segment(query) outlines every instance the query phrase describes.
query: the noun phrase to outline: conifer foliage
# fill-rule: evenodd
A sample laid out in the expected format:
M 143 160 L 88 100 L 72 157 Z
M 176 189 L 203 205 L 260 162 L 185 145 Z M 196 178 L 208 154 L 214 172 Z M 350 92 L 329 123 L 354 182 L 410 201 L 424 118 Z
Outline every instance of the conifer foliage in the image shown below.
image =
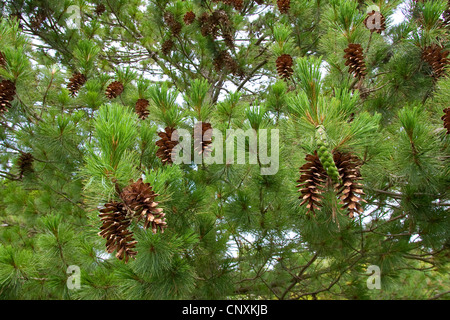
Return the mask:
M 450 66 L 449 1 L 429 1 L 177 0 L 85 0 L 81 1 L 3 0 L 0 10 L 0 299 L 37 300 L 41 299 L 108 300 L 228 300 L 265 299 L 269 300 L 360 299 L 448 299 L 448 274 L 450 249 Z M 369 266 L 379 266 L 381 290 L 370 290 Z M 70 282 L 78 277 L 80 286 L 74 289 Z

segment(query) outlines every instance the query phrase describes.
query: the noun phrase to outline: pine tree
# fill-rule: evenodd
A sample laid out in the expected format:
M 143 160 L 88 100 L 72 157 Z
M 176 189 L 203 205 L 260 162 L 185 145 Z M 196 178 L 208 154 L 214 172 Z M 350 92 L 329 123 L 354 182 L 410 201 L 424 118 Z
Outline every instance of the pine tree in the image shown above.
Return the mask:
M 0 299 L 179 300 L 249 299 L 300 300 L 323 299 L 447 299 L 450 249 L 450 153 L 449 1 L 265 1 L 261 0 L 77 1 L 6 0 L 1 3 L 0 45 Z M 369 266 L 380 267 L 382 290 L 370 290 L 367 285 Z M 80 269 L 80 289 L 68 287 L 69 271 L 74 265 Z

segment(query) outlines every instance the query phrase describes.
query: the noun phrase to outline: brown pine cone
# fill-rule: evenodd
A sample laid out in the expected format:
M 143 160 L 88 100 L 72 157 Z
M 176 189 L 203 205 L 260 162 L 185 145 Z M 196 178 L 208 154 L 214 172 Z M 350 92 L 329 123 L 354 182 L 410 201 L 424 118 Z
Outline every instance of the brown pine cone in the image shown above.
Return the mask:
M 444 122 L 444 127 L 447 131 L 446 134 L 450 134 L 450 107 L 448 108 L 446 108 L 443 110 L 444 114 L 441 118 Z
M 169 39 L 165 41 L 164 42 L 161 47 L 161 51 L 164 55 L 168 55 L 171 51 L 174 45 L 174 44 L 173 40 Z
M 102 225 L 98 234 L 106 240 L 106 249 L 109 254 L 117 250 L 116 257 L 120 260 L 125 260 L 125 264 L 131 256 L 134 259 L 137 253 L 134 249 L 137 243 L 133 237 L 133 233 L 127 229 L 131 226 L 131 220 L 127 215 L 127 211 L 123 203 L 115 201 L 110 202 L 105 204 L 105 208 L 101 209 L 99 216 L 102 222 Z
M 340 185 L 337 188 L 337 193 L 340 198 L 344 208 L 348 209 L 348 214 L 350 218 L 353 218 L 355 213 L 362 213 L 363 210 L 361 202 L 367 202 L 360 196 L 364 195 L 362 188 L 362 184 L 357 181 L 362 180 L 360 172 L 361 160 L 356 156 L 349 153 L 343 153 L 336 150 L 333 154 L 333 159 L 335 163 L 342 181 Z
M 276 63 L 277 72 L 281 79 L 285 80 L 289 79 L 292 75 L 293 74 L 293 70 L 292 65 L 293 67 L 293 61 L 292 57 L 288 54 L 283 54 L 277 58 Z
M 138 115 L 140 119 L 144 120 L 148 117 L 149 113 L 148 107 L 149 105 L 149 101 L 146 99 L 138 99 L 136 102 L 135 107 L 135 111 Z
M 301 193 L 301 196 L 299 198 L 303 200 L 300 205 L 307 205 L 308 212 L 314 213 L 315 210 L 320 210 L 321 204 L 323 197 L 321 194 L 323 193 L 324 184 L 327 178 L 326 172 L 322 165 L 318 156 L 317 151 L 315 151 L 313 155 L 308 154 L 305 158 L 306 162 L 300 169 L 301 176 L 299 180 L 297 180 L 298 183 L 297 187 Z
M 0 67 L 4 68 L 6 65 L 6 60 L 4 55 L 1 51 L 0 54 Z
M 132 211 L 134 216 L 138 217 L 138 221 L 142 219 L 144 220 L 144 229 L 147 229 L 151 226 L 153 234 L 159 230 L 162 234 L 167 224 L 162 208 L 157 208 L 158 202 L 153 201 L 159 195 L 155 193 L 149 183 L 144 183 L 142 177 L 135 182 L 130 181 L 130 184 L 122 190 L 120 196 L 126 206 Z
M 172 164 L 173 162 L 172 157 L 174 157 L 173 150 L 178 143 L 178 141 L 171 141 L 173 133 L 176 129 L 170 127 L 166 127 L 164 131 L 158 133 L 158 137 L 162 138 L 157 141 L 156 142 L 156 146 L 160 147 L 159 148 L 156 154 L 156 156 L 160 158 L 163 164 Z
M 422 59 L 430 65 L 432 69 L 433 74 L 433 78 L 437 79 L 444 75 L 445 70 L 446 66 L 450 63 L 450 59 L 448 58 L 450 51 L 444 49 L 436 44 L 432 44 L 432 45 L 425 47 L 422 52 Z
M 380 12 L 373 10 L 371 11 L 373 12 L 368 13 L 364 21 L 364 25 L 372 32 L 376 32 L 380 34 L 386 29 L 386 23 L 385 18 Z M 377 22 L 379 22 L 379 25 L 377 25 Z
M 288 14 L 290 7 L 290 0 L 277 0 L 277 5 L 279 10 L 281 14 Z
M 356 44 L 350 43 L 344 51 L 345 53 L 344 57 L 346 60 L 345 65 L 349 67 L 348 72 L 355 77 L 359 78 L 363 78 L 367 74 L 364 59 L 362 46 L 360 44 Z
M 67 84 L 67 88 L 70 92 L 71 96 L 74 97 L 78 94 L 79 89 L 85 84 L 86 80 L 86 79 L 85 75 L 78 72 L 75 72 L 69 80 L 69 83 Z
M 177 36 L 181 31 L 182 27 L 181 23 L 177 21 L 173 14 L 169 12 L 165 12 L 164 16 L 164 20 L 169 28 L 173 36 Z
M 107 88 L 105 94 L 108 98 L 108 99 L 112 99 L 117 97 L 123 93 L 124 88 L 123 84 L 119 81 L 115 81 L 111 83 L 110 83 Z
M 187 12 L 185 13 L 187 14 L 185 14 L 183 19 L 186 25 L 189 25 L 193 23 L 196 17 L 195 13 L 191 11 Z
M 16 87 L 14 83 L 12 81 L 8 80 L 2 80 L 0 83 L 0 115 L 1 115 L 8 110 L 7 109 L 11 107 L 11 101 L 13 101 L 16 91 Z
M 194 131 L 194 152 L 195 152 L 200 155 L 203 154 L 206 156 L 210 154 L 212 150 L 211 151 L 212 135 L 212 127 L 210 123 L 204 122 L 200 122 L 195 124 Z
M 29 153 L 21 152 L 21 155 L 19 156 L 18 163 L 17 163 L 19 167 L 19 178 L 22 179 L 24 175 L 24 174 L 33 172 L 33 163 L 34 159 L 31 153 Z
M 102 15 L 106 10 L 105 4 L 101 3 L 97 5 L 95 9 L 95 14 L 98 16 Z

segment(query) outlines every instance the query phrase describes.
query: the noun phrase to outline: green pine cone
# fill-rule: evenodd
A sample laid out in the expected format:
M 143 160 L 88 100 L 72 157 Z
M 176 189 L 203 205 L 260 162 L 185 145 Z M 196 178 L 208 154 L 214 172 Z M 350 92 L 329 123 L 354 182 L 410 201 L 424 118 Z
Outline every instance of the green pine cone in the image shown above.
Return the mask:
M 335 183 L 339 183 L 339 177 L 338 170 L 334 162 L 333 157 L 329 149 L 329 145 L 325 129 L 322 125 L 316 127 L 316 136 L 317 141 L 316 141 L 318 148 L 317 154 L 318 152 L 319 159 L 328 175 Z

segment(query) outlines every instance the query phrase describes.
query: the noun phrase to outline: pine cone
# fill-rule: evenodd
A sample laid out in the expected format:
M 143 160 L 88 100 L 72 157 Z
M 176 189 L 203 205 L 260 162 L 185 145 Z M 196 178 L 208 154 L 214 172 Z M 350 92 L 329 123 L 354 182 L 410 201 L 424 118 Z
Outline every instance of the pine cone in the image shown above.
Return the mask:
M 335 164 L 333 160 L 333 156 L 329 150 L 329 144 L 327 135 L 325 129 L 322 124 L 316 127 L 315 139 L 316 137 L 316 143 L 318 147 L 317 153 L 321 163 L 322 163 L 323 167 L 327 174 L 330 178 L 335 184 L 339 183 L 339 174 L 338 169 Z
M 283 54 L 277 58 L 276 63 L 277 72 L 281 79 L 285 80 L 289 79 L 292 75 L 293 74 L 293 70 L 292 65 L 293 67 L 293 61 L 292 57 L 288 54 Z
M 231 1 L 233 2 L 233 6 L 235 10 L 240 11 L 243 9 L 243 0 L 233 0 L 235 1 Z
M 238 11 L 242 10 L 243 6 L 243 0 L 212 0 L 215 2 L 221 2 L 227 5 L 233 6 L 237 11 Z
M 19 178 L 22 179 L 24 175 L 25 174 L 34 172 L 33 167 L 33 163 L 34 159 L 32 155 L 33 154 L 22 152 L 18 159 L 19 173 Z
M 138 115 L 140 119 L 144 120 L 148 117 L 149 113 L 148 107 L 149 105 L 149 101 L 146 99 L 138 99 L 136 102 L 135 107 L 135 111 Z
M 111 83 L 110 83 L 107 88 L 105 94 L 108 98 L 108 99 L 112 99 L 117 97 L 123 93 L 124 88 L 123 84 L 119 81 L 115 81 Z
M 364 21 L 365 26 L 372 32 L 376 32 L 380 34 L 386 29 L 386 23 L 385 18 L 380 12 L 373 10 L 369 13 L 368 14 Z M 379 26 L 375 24 L 379 21 Z
M 164 42 L 161 47 L 161 51 L 164 55 L 168 55 L 171 51 L 174 45 L 174 42 L 170 39 L 169 39 L 165 41 Z
M 277 0 L 277 5 L 279 10 L 281 14 L 288 14 L 290 7 L 290 0 Z
M 101 16 L 106 10 L 105 4 L 101 3 L 97 5 L 95 9 L 95 13 L 97 16 Z
M 207 36 L 211 36 L 216 39 L 218 32 L 219 28 L 218 27 L 218 23 L 213 16 L 211 16 L 206 12 L 204 12 L 199 18 L 201 34 L 206 37 Z
M 11 107 L 11 102 L 14 98 L 14 96 L 16 92 L 16 87 L 14 83 L 12 81 L 8 80 L 2 80 L 0 83 L 0 115 L 1 115 L 8 110 L 6 109 Z
M 177 36 L 181 31 L 182 27 L 181 23 L 176 20 L 173 14 L 169 12 L 165 12 L 164 16 L 164 20 L 169 28 L 173 36 Z
M 178 141 L 172 141 L 172 135 L 175 130 L 175 129 L 170 127 L 166 127 L 164 132 L 158 132 L 158 136 L 162 139 L 156 141 L 156 146 L 160 147 L 159 148 L 156 154 L 161 160 L 163 164 L 172 164 L 173 162 L 171 157 L 176 155 L 172 153 L 174 148 L 178 143 Z
M 366 68 L 363 55 L 363 50 L 361 44 L 356 44 L 350 43 L 344 51 L 347 54 L 343 55 L 346 60 L 345 65 L 349 67 L 349 73 L 356 77 L 360 78 L 364 77 L 367 73 L 366 72 Z
M 301 176 L 299 180 L 296 181 L 300 183 L 297 186 L 302 195 L 298 198 L 303 200 L 300 205 L 308 204 L 307 205 L 308 212 L 314 213 L 315 209 L 320 210 L 321 204 L 323 197 L 321 195 L 323 191 L 323 184 L 327 178 L 325 170 L 322 165 L 320 161 L 316 150 L 313 155 L 308 154 L 305 158 L 306 162 L 300 169 Z
M 154 234 L 159 229 L 162 234 L 167 224 L 162 208 L 157 208 L 158 202 L 153 201 L 157 195 L 152 189 L 149 183 L 144 183 L 142 177 L 135 182 L 130 181 L 131 184 L 123 189 L 120 196 L 126 206 L 133 211 L 134 216 L 138 216 L 138 221 L 142 219 L 144 220 L 144 229 L 148 229 L 150 225 Z
M 130 257 L 134 258 L 137 253 L 134 249 L 136 245 L 137 241 L 134 240 L 132 232 L 127 229 L 130 227 L 131 221 L 127 215 L 127 211 L 124 204 L 116 201 L 113 201 L 105 204 L 105 208 L 100 210 L 99 216 L 102 222 L 100 229 L 99 235 L 106 239 L 106 248 L 108 253 L 111 253 L 116 250 L 117 251 L 116 256 L 119 260 L 124 260 L 128 262 Z
M 432 44 L 432 45 L 425 47 L 422 52 L 422 59 L 430 65 L 432 69 L 433 74 L 433 78 L 437 79 L 444 75 L 445 67 L 449 64 L 450 60 L 448 57 L 450 53 L 450 51 L 444 49 L 436 44 Z
M 223 35 L 224 41 L 228 48 L 233 49 L 234 47 L 234 38 L 231 32 L 230 31 L 226 31 L 222 33 L 224 34 Z
M 3 68 L 6 66 L 6 60 L 4 55 L 3 52 L 0 52 L 0 67 Z
M 243 76 L 243 72 L 242 70 L 237 63 L 229 53 L 228 51 L 224 50 L 223 49 L 216 57 L 213 62 L 214 67 L 217 72 L 220 72 L 224 67 L 232 74 L 238 76 Z
M 38 11 L 35 15 L 31 17 L 30 21 L 30 25 L 32 29 L 36 30 L 40 28 L 42 24 L 45 20 L 46 18 L 46 14 L 42 11 Z
M 185 13 L 187 14 L 185 14 L 183 19 L 186 25 L 189 25 L 193 23 L 196 17 L 195 13 L 191 11 L 187 12 Z
M 200 122 L 195 125 L 194 130 L 194 152 L 196 152 L 200 155 L 203 154 L 207 155 L 211 153 L 212 134 L 212 128 L 211 124 L 206 122 Z M 201 127 L 200 128 L 200 123 L 201 123 Z M 211 131 L 207 132 L 209 130 L 211 130 Z
M 450 134 L 450 108 L 446 108 L 443 110 L 444 114 L 441 118 L 444 122 L 444 128 L 447 129 L 447 134 Z
M 333 154 L 333 159 L 338 169 L 342 181 L 337 188 L 337 193 L 340 198 L 344 208 L 347 208 L 349 217 L 353 218 L 355 213 L 360 213 L 363 211 L 360 201 L 367 202 L 360 197 L 364 194 L 361 183 L 357 181 L 362 179 L 361 177 L 360 170 L 361 162 L 359 158 L 349 153 L 343 153 L 336 150 Z
M 86 80 L 86 79 L 85 75 L 78 72 L 75 72 L 69 80 L 67 87 L 69 90 L 72 97 L 75 97 L 78 93 L 79 89 L 85 84 Z

